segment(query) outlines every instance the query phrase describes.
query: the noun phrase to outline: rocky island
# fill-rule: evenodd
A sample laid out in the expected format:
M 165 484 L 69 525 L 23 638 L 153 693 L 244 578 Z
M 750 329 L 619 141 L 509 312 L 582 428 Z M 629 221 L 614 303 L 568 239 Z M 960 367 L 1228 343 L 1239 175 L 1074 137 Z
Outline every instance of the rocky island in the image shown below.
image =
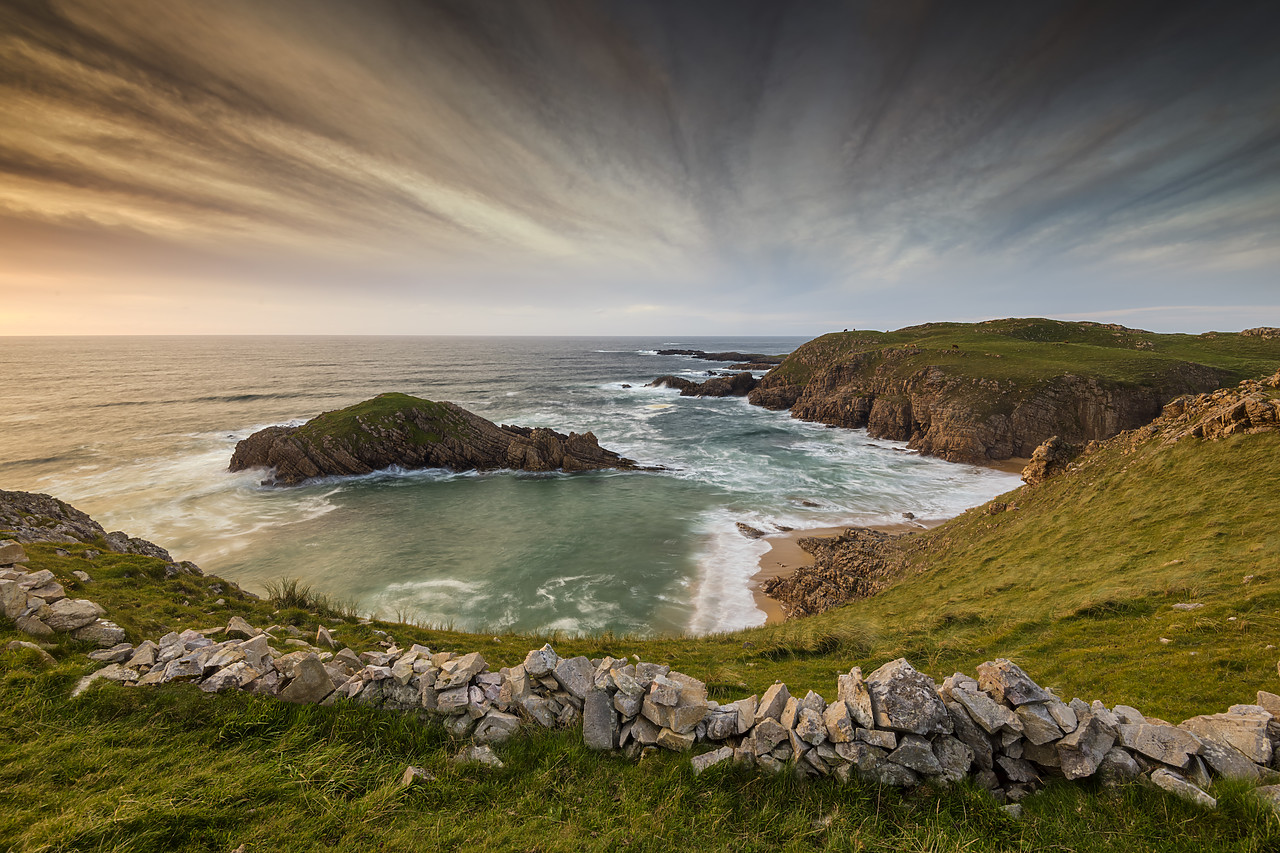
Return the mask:
M 233 472 L 254 468 L 274 469 L 266 484 L 292 486 L 317 477 L 361 475 L 395 466 L 408 469 L 443 468 L 457 471 L 511 469 L 537 472 L 613 469 L 636 470 L 636 463 L 602 447 L 591 432 L 563 434 L 550 429 L 495 424 L 453 403 L 431 401 L 399 393 L 387 393 L 350 407 L 325 413 L 298 427 L 274 426 L 259 431 L 238 443 L 228 469 Z

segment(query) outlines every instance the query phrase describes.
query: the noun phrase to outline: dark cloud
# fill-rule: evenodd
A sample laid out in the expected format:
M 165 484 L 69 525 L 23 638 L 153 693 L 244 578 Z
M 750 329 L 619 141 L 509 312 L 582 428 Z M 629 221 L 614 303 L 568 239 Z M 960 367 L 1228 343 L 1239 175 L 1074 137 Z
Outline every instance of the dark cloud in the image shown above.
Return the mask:
M 1005 314 L 995 300 L 1020 286 L 1032 312 L 1102 311 L 1118 293 L 1135 309 L 1170 303 L 1152 282 L 1230 269 L 1228 301 L 1257 305 L 1258 283 L 1274 277 L 1280 257 L 1280 5 L 1273 2 L 751 2 L 520 1 L 168 0 L 10 0 L 0 5 L 0 237 L 18 246 L 3 274 L 58 270 L 50 244 L 124 266 L 149 257 L 260 276 L 266 289 L 292 268 L 326 294 L 342 292 L 342 281 L 375 279 L 386 294 L 430 295 L 460 279 L 482 283 L 487 298 L 537 283 L 581 310 L 578 331 L 590 331 L 591 307 L 636 304 L 647 321 L 693 303 L 702 317 L 725 297 L 767 298 L 799 293 L 851 306 L 871 292 L 928 291 L 936 305 L 955 309 L 963 292 L 994 300 L 978 313 Z M 1113 288 L 1073 303 L 1029 284 L 1065 270 Z M 16 237 L 34 228 L 43 237 L 26 247 Z

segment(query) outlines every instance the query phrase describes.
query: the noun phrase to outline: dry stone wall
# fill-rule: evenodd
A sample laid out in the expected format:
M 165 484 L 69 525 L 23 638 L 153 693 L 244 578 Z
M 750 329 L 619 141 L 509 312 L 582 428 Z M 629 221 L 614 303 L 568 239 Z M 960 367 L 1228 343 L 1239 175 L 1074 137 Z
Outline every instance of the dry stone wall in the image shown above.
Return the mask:
M 403 650 L 388 642 L 377 652 L 337 648 L 329 631 L 321 626 L 313 643 L 287 634 L 298 630 L 275 626 L 263 631 L 235 616 L 225 628 L 174 632 L 133 647 L 125 642 L 89 655 L 107 666 L 81 680 L 77 694 L 99 679 L 140 686 L 186 681 L 209 693 L 240 689 L 298 703 L 352 703 L 439 720 L 450 733 L 482 746 L 506 741 L 525 727 L 579 728 L 586 746 L 601 751 L 619 750 L 634 759 L 654 750 L 689 752 L 695 774 L 724 761 L 807 777 L 859 778 L 887 785 L 950 784 L 968 776 L 1002 802 L 1016 802 L 1050 780 L 1098 777 L 1109 784 L 1139 779 L 1213 808 L 1216 803 L 1206 790 L 1216 776 L 1264 785 L 1280 776 L 1280 696 L 1259 691 L 1256 704 L 1233 705 L 1224 713 L 1196 717 L 1175 726 L 1126 706 L 1063 699 L 1040 687 L 1016 663 L 1001 659 L 979 665 L 975 678 L 958 672 L 938 683 L 900 658 L 865 676 L 857 666 L 838 678 L 832 701 L 812 691 L 800 697 L 778 682 L 761 694 L 722 704 L 710 698 L 704 683 L 662 664 L 612 658 L 560 657 L 550 644 L 528 652 L 522 663 L 493 672 L 482 655 L 434 651 L 418 644 Z

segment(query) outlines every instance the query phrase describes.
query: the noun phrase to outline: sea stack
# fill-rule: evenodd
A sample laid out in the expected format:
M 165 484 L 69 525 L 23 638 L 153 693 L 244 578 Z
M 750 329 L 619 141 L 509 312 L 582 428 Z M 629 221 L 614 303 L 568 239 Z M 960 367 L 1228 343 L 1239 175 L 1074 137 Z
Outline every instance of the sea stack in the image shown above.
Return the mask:
M 270 485 L 295 485 L 317 477 L 361 475 L 395 466 L 408 469 L 443 468 L 456 471 L 510 469 L 539 472 L 637 468 L 636 462 L 600 447 L 592 432 L 562 434 L 550 429 L 495 424 L 451 402 L 435 402 L 399 393 L 388 393 L 343 409 L 324 413 L 298 427 L 270 426 L 239 442 L 228 467 L 232 472 L 261 467 L 273 469 L 273 475 L 263 482 Z

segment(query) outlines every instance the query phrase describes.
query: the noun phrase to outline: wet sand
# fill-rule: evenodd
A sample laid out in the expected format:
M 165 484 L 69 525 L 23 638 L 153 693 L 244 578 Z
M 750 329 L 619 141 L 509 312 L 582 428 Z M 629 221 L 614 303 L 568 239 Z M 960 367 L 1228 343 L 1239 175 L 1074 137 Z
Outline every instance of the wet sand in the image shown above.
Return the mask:
M 758 571 L 749 582 L 757 605 L 766 615 L 766 624 L 775 624 L 785 621 L 786 617 L 780 603 L 764 594 L 760 588 L 769 579 L 788 576 L 801 566 L 813 566 L 814 557 L 799 547 L 799 539 L 811 537 L 835 537 L 851 527 L 861 527 L 894 534 L 926 530 L 944 523 L 949 518 L 925 519 L 918 518 L 890 524 L 866 524 L 855 522 L 839 526 L 801 529 L 768 535 L 765 539 L 771 548 L 760 558 Z M 1009 473 L 1020 473 L 1030 460 L 1015 458 L 992 463 L 990 467 Z

